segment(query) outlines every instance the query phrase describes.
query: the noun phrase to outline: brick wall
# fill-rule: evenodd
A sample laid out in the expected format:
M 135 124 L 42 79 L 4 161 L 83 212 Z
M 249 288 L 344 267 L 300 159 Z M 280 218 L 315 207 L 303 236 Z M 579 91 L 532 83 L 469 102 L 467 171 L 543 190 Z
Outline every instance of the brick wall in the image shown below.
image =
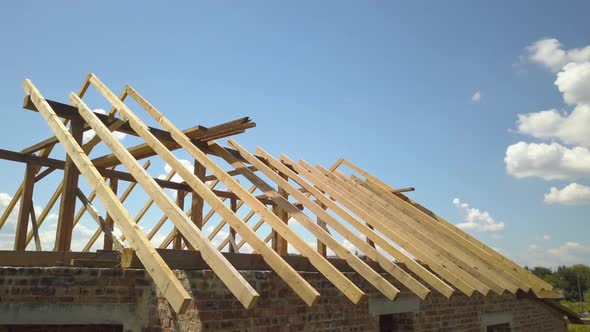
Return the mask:
M 318 273 L 306 272 L 301 273 L 321 294 L 320 300 L 310 309 L 274 272 L 260 271 L 243 271 L 243 275 L 261 295 L 254 309 L 245 310 L 215 275 L 209 270 L 175 271 L 178 277 L 195 299 L 186 314 L 175 315 L 165 301 L 155 289 L 144 270 L 134 270 L 83 268 L 22 268 L 0 267 L 0 324 L 65 324 L 122 324 L 126 331 L 287 331 L 379 331 L 380 316 L 372 316 L 369 309 L 369 301 L 379 297 L 372 288 L 355 273 L 344 273 L 370 296 L 357 305 L 353 304 Z M 449 300 L 434 292 L 427 300 L 421 302 L 417 312 L 395 314 L 388 318 L 395 330 L 436 331 L 482 331 L 485 320 L 496 315 L 509 315 L 512 328 L 518 331 L 566 331 L 563 318 L 537 301 L 508 294 L 466 297 L 458 294 Z M 410 293 L 395 281 L 395 286 L 402 290 L 400 298 L 411 297 Z M 17 321 L 24 318 L 36 321 Z

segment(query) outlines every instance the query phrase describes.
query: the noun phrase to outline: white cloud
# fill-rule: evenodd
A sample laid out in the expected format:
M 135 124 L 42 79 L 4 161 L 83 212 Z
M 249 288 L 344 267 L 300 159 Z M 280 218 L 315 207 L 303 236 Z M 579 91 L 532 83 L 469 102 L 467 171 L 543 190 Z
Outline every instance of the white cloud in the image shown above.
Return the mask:
M 83 134 L 83 142 L 81 143 L 85 144 L 91 140 L 96 134 L 94 130 L 91 129 L 86 131 Z M 127 135 L 125 133 L 117 132 L 113 132 L 113 135 L 120 141 L 124 139 Z M 93 112 L 102 114 L 106 114 L 106 111 L 102 109 L 94 109 Z
M 562 71 L 557 74 L 557 79 L 555 80 L 555 84 L 563 95 L 564 101 L 570 105 L 581 104 L 586 104 L 590 103 L 590 62 L 584 62 L 582 63 L 570 63 L 565 66 Z
M 542 266 L 554 268 L 561 265 L 586 264 L 590 264 L 590 245 L 572 241 L 567 241 L 557 247 L 551 248 L 546 248 L 539 244 L 530 244 L 525 251 L 519 252 L 514 255 L 514 259 L 522 265 L 527 265 L 531 267 L 538 266 Z
M 482 97 L 482 94 L 479 90 L 477 91 L 472 95 L 471 100 L 474 102 L 478 102 L 480 101 Z
M 567 144 L 579 145 L 590 148 L 590 136 L 589 132 L 590 124 L 590 106 L 586 105 L 577 105 L 571 113 L 561 112 L 554 109 L 539 112 L 524 114 L 518 114 L 517 128 L 519 133 L 542 139 L 558 139 Z
M 552 72 L 557 72 L 570 62 L 579 63 L 587 61 L 590 61 L 590 45 L 583 48 L 578 48 L 567 50 L 563 49 L 561 44 L 557 39 L 551 38 L 547 38 L 545 39 L 541 39 L 527 47 L 528 58 L 532 61 L 539 63 L 550 69 Z
M 58 215 L 55 213 L 50 213 L 46 218 L 43 224 L 39 230 L 39 237 L 41 244 L 42 250 L 52 250 L 55 242 Z M 16 224 L 20 203 L 17 203 L 3 227 L 0 231 L 0 250 L 13 250 L 14 236 L 16 229 Z M 94 231 L 94 229 L 88 228 L 81 222 L 76 225 L 73 231 L 71 247 L 73 251 L 81 251 Z M 0 215 L 3 214 L 12 197 L 6 193 L 0 193 Z M 34 206 L 37 216 L 42 211 L 43 207 L 39 206 Z M 34 241 L 31 241 L 28 247 L 29 249 L 34 248 Z M 95 244 L 94 248 L 98 247 L 98 244 Z M 31 230 L 30 223 L 28 229 Z
M 506 151 L 505 161 L 507 173 L 518 178 L 529 177 L 540 177 L 546 180 L 567 179 L 590 177 L 590 151 L 582 147 L 567 148 L 557 143 L 545 144 L 519 142 L 508 147 Z
M 545 194 L 544 199 L 545 203 L 550 204 L 573 205 L 590 205 L 590 187 L 578 184 L 574 182 L 561 189 L 555 188 L 557 187 L 552 187 L 549 192 Z
M 498 222 L 486 211 L 481 211 L 475 208 L 471 208 L 468 204 L 463 202 L 458 198 L 454 198 L 452 202 L 457 207 L 464 218 L 463 222 L 456 224 L 456 226 L 464 230 L 476 230 L 482 232 L 495 232 L 502 231 L 505 226 L 504 222 Z
M 519 133 L 540 139 L 553 141 L 549 143 L 531 143 L 519 142 L 508 147 L 504 160 L 508 174 L 518 177 L 539 177 L 545 180 L 582 179 L 590 176 L 590 46 L 565 50 L 557 39 L 548 38 L 539 40 L 527 47 L 528 59 L 544 66 L 556 74 L 556 79 L 554 83 L 562 95 L 565 103 L 574 106 L 571 112 L 552 109 L 524 114 L 518 114 L 517 129 Z M 543 196 L 546 204 L 579 205 L 590 205 L 590 187 L 572 183 L 561 189 L 553 187 Z M 562 145 L 554 141 L 559 141 L 567 146 Z
M 556 248 L 547 249 L 546 254 L 549 262 L 555 262 L 556 265 L 561 265 L 586 264 L 590 263 L 590 245 L 583 245 L 577 242 L 568 241 Z
M 551 239 L 550 235 L 543 235 L 543 240 L 546 240 L 547 241 Z

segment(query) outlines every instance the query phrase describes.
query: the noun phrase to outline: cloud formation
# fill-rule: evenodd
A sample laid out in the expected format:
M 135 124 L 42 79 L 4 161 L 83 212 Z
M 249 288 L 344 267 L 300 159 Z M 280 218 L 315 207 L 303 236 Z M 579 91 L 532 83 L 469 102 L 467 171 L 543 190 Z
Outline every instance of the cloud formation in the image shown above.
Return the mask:
M 590 187 L 578 184 L 574 182 L 568 185 L 561 189 L 555 188 L 557 187 L 552 187 L 549 192 L 544 195 L 544 199 L 545 203 L 550 204 L 575 205 L 590 205 Z
M 508 147 L 506 151 L 505 162 L 507 173 L 518 178 L 531 177 L 538 177 L 548 180 L 554 180 L 573 179 L 590 177 L 590 150 L 582 147 L 568 148 L 557 143 L 546 144 L 544 143 L 533 143 L 519 142 Z
M 498 232 L 503 230 L 505 226 L 504 222 L 499 222 L 494 219 L 487 211 L 481 211 L 478 209 L 470 207 L 467 203 L 462 202 L 459 198 L 454 198 L 452 202 L 457 207 L 464 218 L 463 222 L 456 224 L 456 226 L 464 230 L 474 230 L 482 232 Z
M 590 106 L 582 104 L 574 108 L 571 113 L 564 112 L 553 109 L 538 112 L 523 114 L 518 114 L 517 129 L 519 133 L 541 139 L 556 139 L 566 144 L 583 146 L 590 149 L 590 136 L 589 132 L 590 124 Z
M 561 94 L 566 105 L 572 106 L 571 111 L 553 108 L 531 113 L 519 114 L 516 124 L 518 133 L 547 142 L 537 143 L 518 142 L 507 147 L 504 159 L 507 173 L 518 178 L 529 177 L 538 177 L 548 181 L 557 180 L 590 179 L 590 46 L 566 50 L 556 38 L 544 38 L 526 47 L 528 60 L 542 65 L 556 74 L 555 85 Z M 553 186 L 543 200 L 548 204 L 576 205 L 589 204 L 586 191 L 588 187 L 577 183 L 571 183 L 560 190 Z
M 474 102 L 479 102 L 481 100 L 482 96 L 481 92 L 479 90 L 477 91 L 472 95 L 471 100 Z
M 554 72 L 560 71 L 563 67 L 569 63 L 578 63 L 590 61 L 590 45 L 582 48 L 576 48 L 568 50 L 564 50 L 560 42 L 554 38 L 546 38 L 537 41 L 527 47 L 528 58 L 532 61 L 542 65 Z
M 586 264 L 590 265 L 590 245 L 574 241 L 566 241 L 556 247 L 546 247 L 541 244 L 530 244 L 524 252 L 519 252 L 514 255 L 515 260 L 521 264 L 531 266 L 529 267 L 542 266 L 555 268 L 561 265 Z

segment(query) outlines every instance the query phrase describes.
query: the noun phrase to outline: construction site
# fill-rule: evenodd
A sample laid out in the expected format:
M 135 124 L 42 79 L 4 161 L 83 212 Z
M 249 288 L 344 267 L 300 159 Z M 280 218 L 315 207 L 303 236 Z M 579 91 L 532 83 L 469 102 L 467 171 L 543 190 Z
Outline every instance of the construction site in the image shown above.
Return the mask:
M 53 135 L 20 151 L 0 150 L 1 161 L 22 163 L 24 176 L 0 220 L 0 228 L 7 226 L 10 214 L 17 213 L 12 250 L 0 251 L 0 331 L 567 331 L 567 323 L 585 323 L 576 313 L 559 304 L 560 295 L 552 286 L 409 197 L 414 188 L 399 188 L 384 182 L 344 157 L 325 167 L 282 154 L 275 157 L 259 146 L 251 152 L 235 140 L 237 136 L 257 126 L 248 116 L 208 127 L 194 123 L 189 129 L 178 127 L 164 116 L 174 110 L 160 110 L 129 84 L 117 95 L 93 73 L 66 100 L 55 101 L 42 92 L 47 88 L 25 79 L 23 109 L 40 115 Z M 92 90 L 111 107 L 104 115 L 83 98 Z M 46 228 L 53 210 L 57 215 L 50 246 L 40 235 Z M 74 231 L 84 223 L 95 228 L 84 238 L 73 238 Z M 170 172 L 160 177 L 149 167 L 155 163 L 166 164 Z M 132 136 L 139 143 L 127 148 L 116 134 Z M 144 198 L 140 211 L 131 214 L 128 205 Z M 179 151 L 192 158 L 190 168 L 176 156 Z M 52 193 L 46 201 L 37 200 L 36 189 Z M 55 158 L 56 146 L 65 151 L 64 158 Z M 85 142 L 84 133 L 92 130 L 95 134 Z M 73 248 L 72 241 L 83 241 L 81 248 Z M 14 124 L 30 131 L 29 124 Z M 151 218 L 157 209 L 160 219 Z

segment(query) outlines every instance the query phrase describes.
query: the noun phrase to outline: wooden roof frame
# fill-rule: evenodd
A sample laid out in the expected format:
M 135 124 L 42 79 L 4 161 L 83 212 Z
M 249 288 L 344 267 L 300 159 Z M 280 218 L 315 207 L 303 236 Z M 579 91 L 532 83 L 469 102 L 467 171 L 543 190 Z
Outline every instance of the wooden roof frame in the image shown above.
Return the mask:
M 61 197 L 55 251 L 70 252 L 71 232 L 86 211 L 98 225 L 83 251 L 88 251 L 104 233 L 104 250 L 116 250 L 127 256 L 133 251 L 176 312 L 183 313 L 192 299 L 150 241 L 168 220 L 175 226 L 159 247 L 196 251 L 246 309 L 254 307 L 259 295 L 222 253 L 225 247 L 232 254 L 247 244 L 311 307 L 322 295 L 285 260 L 289 243 L 353 303 L 359 303 L 365 296 L 365 292 L 344 275 L 327 256 L 328 248 L 388 299 L 394 300 L 400 291 L 384 275 L 394 279 L 423 300 L 434 290 L 449 298 L 458 291 L 470 297 L 477 291 L 483 295 L 524 292 L 539 298 L 553 298 L 551 286 L 492 249 L 406 196 L 413 188 L 393 188 L 342 157 L 328 169 L 318 165 L 314 167 L 303 160 L 296 162 L 285 155 L 275 158 L 258 146 L 254 155 L 232 138 L 227 141 L 231 148 L 220 145 L 216 140 L 244 132 L 256 125 L 247 117 L 208 128 L 200 125 L 181 131 L 129 84 L 116 96 L 95 74 L 89 74 L 78 93 L 70 93 L 70 105 L 45 99 L 31 80 L 25 80 L 24 108 L 39 112 L 55 135 L 18 152 L 0 150 L 0 158 L 27 163 L 24 180 L 0 219 L 0 229 L 20 200 L 14 250 L 22 253 L 34 239 L 36 251 L 42 251 L 37 231 Z M 32 193 L 36 183 L 57 169 L 64 169 L 64 177 L 38 218 L 33 209 Z M 108 115 L 93 113 L 82 99 L 89 88 L 95 89 L 113 106 Z M 150 198 L 135 217 L 131 216 L 123 204 L 138 184 Z M 150 161 L 140 164 L 138 160 L 156 156 L 164 160 L 172 169 L 164 179 L 154 179 L 147 171 Z M 137 225 L 155 203 L 164 213 L 147 236 Z M 148 127 L 124 102 L 131 97 L 161 128 Z M 144 143 L 126 149 L 113 135 L 114 130 L 142 138 Z M 292 229 L 288 224 L 291 217 L 317 239 L 316 249 Z M 194 158 L 195 171 L 188 170 L 170 151 L 182 149 Z M 112 153 L 91 160 L 89 154 L 99 142 L 105 143 Z M 66 161 L 49 158 L 50 153 L 58 142 L 66 151 Z M 206 235 L 203 227 L 215 213 L 223 219 Z M 77 187 L 80 174 L 93 190 L 88 196 Z M 229 235 L 216 246 L 212 242 L 222 229 L 229 226 Z M 81 142 L 82 133 L 89 128 L 97 133 L 86 145 Z M 234 169 L 228 172 L 207 155 L 218 156 Z M 106 217 L 102 217 L 92 203 L 97 197 L 106 209 Z M 350 241 L 363 258 L 341 243 L 336 235 Z M 128 181 L 129 185 L 121 195 L 117 196 L 118 180 Z M 257 233 L 263 224 L 268 224 L 273 231 L 265 237 Z M 238 175 L 252 183 L 248 188 L 234 179 Z M 345 165 L 356 174 L 346 175 L 338 169 Z M 186 195 L 192 199 L 188 212 L 183 208 Z M 178 191 L 176 202 L 163 189 Z M 242 218 L 237 213 L 243 206 L 250 211 Z M 114 170 L 121 163 L 130 173 Z M 181 176 L 183 183 L 171 181 L 173 175 Z M 123 232 L 119 238 L 113 232 L 115 225 Z M 80 200 L 83 206 L 76 212 L 76 200 Z M 248 223 L 254 216 L 260 219 L 253 225 Z M 206 204 L 212 208 L 206 215 L 203 210 Z M 214 189 L 221 183 L 227 190 Z M 259 189 L 264 195 L 253 195 Z

